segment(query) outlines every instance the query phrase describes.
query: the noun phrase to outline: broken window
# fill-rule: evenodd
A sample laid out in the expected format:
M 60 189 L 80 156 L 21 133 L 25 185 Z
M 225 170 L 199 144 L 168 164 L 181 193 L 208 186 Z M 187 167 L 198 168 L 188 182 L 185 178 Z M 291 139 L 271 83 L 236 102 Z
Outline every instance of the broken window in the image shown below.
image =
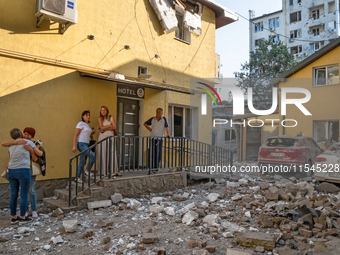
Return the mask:
M 269 29 L 273 29 L 277 27 L 279 27 L 279 17 L 273 19 L 269 19 Z
M 161 24 L 164 32 L 166 34 L 170 33 L 176 30 L 178 26 L 178 22 L 177 20 L 172 6 L 168 0 L 149 0 Z
M 255 40 L 255 47 L 258 47 L 261 40 L 265 40 L 263 38 Z
M 233 129 L 226 129 L 225 132 L 225 141 L 235 140 L 236 139 L 235 130 Z
M 279 35 L 274 35 L 276 36 L 269 36 L 269 41 L 270 41 L 274 43 L 281 41 L 280 40 Z
M 314 138 L 319 145 L 329 145 L 331 144 L 339 141 L 339 121 L 315 121 L 314 124 Z
M 335 12 L 336 10 L 335 5 L 335 1 L 331 2 L 329 2 L 328 5 L 328 9 L 329 13 Z
M 255 33 L 262 31 L 263 31 L 263 22 L 257 22 L 259 23 L 255 23 Z
M 190 43 L 191 43 L 191 34 L 189 30 L 184 25 L 184 13 L 180 13 L 182 12 L 176 10 L 176 17 L 178 21 L 178 30 L 175 31 L 175 38 L 176 38 L 185 42 Z
M 290 147 L 296 145 L 298 142 L 298 140 L 293 138 L 281 138 L 277 137 L 279 138 L 269 138 L 266 142 L 266 146 L 271 147 Z
M 294 30 L 290 32 L 290 37 L 291 39 L 298 38 L 302 37 L 302 30 L 300 29 L 296 30 Z
M 317 42 L 313 43 L 310 43 L 310 51 L 316 51 L 320 49 L 320 48 L 324 46 L 324 42 Z
M 320 28 L 314 28 L 310 30 L 311 34 L 314 34 L 312 35 L 316 36 L 320 34 Z
M 333 22 L 329 22 L 328 25 L 328 29 L 331 33 L 332 32 L 336 29 L 336 21 L 331 21 Z
M 290 15 L 290 23 L 297 22 L 297 21 L 301 21 L 301 11 L 296 12 L 292 13 Z
M 319 19 L 320 15 L 320 10 L 318 9 L 314 9 L 316 10 L 312 10 L 311 13 L 311 18 L 315 20 L 318 19 Z
M 291 54 L 295 54 L 303 52 L 302 51 L 302 45 L 297 46 L 291 47 Z
M 313 69 L 314 73 L 314 86 L 326 85 L 339 84 L 339 65 L 334 65 L 332 66 L 321 67 L 315 68 Z

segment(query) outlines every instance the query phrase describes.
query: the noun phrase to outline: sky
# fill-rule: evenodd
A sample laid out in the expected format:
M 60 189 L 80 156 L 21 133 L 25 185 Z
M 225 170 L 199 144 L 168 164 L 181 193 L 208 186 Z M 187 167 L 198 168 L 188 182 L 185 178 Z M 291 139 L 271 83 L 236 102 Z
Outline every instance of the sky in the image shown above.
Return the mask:
M 239 20 L 216 30 L 216 46 L 215 50 L 217 54 L 220 54 L 221 58 L 221 73 L 223 74 L 223 78 L 234 78 L 233 72 L 240 71 L 241 63 L 245 63 L 249 58 L 249 22 L 241 17 L 239 17 Z M 282 0 L 214 0 L 217 2 L 232 11 L 238 13 L 247 18 L 249 17 L 249 10 L 254 10 L 256 17 L 263 15 L 263 14 L 273 12 L 282 9 Z

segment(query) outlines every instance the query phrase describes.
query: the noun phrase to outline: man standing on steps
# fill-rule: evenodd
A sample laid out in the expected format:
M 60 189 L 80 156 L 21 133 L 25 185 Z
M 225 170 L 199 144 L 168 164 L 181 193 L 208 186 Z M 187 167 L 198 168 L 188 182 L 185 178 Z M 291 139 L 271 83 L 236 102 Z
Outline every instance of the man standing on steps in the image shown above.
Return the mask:
M 152 157 L 153 159 L 153 165 L 150 167 L 153 169 L 157 169 L 156 171 L 158 170 L 160 161 L 161 161 L 162 155 L 162 145 L 163 141 L 162 138 L 164 135 L 164 131 L 166 131 L 167 135 L 167 137 L 170 137 L 169 128 L 168 122 L 166 118 L 162 116 L 163 114 L 163 109 L 161 108 L 157 108 L 156 112 L 156 116 L 151 118 L 144 123 L 144 126 L 151 132 L 150 137 L 154 137 L 154 139 L 151 139 L 151 145 L 150 143 L 151 152 L 150 159 L 149 163 L 150 162 Z

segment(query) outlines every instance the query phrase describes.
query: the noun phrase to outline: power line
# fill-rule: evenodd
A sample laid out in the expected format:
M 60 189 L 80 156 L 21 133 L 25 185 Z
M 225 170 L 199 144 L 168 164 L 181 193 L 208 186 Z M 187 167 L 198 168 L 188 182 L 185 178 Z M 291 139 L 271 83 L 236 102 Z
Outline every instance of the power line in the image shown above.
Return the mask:
M 95 39 L 95 42 L 98 47 L 106 59 L 110 66 L 113 72 L 113 68 L 108 58 L 107 57 L 107 56 L 103 51 L 97 41 Z
M 45 66 L 47 64 L 42 64 L 41 66 L 29 73 L 12 84 L 3 89 L 0 93 L 2 93 L 11 87 L 15 85 L 29 76 Z M 82 40 L 68 49 L 56 56 L 55 59 L 59 57 L 68 51 L 74 48 L 80 44 L 81 43 L 88 39 L 89 38 L 86 38 Z M 19 85 L 18 87 L 20 87 Z
M 269 31 L 270 31 L 270 32 L 283 37 L 288 39 L 292 39 L 290 37 L 282 34 L 280 34 L 276 32 L 266 28 L 263 26 L 262 25 L 262 29 Z M 295 42 L 296 41 L 306 42 L 313 43 L 318 43 L 321 41 L 313 41 L 301 39 L 293 38 Z M 255 25 L 257 25 L 254 22 L 245 17 L 238 13 L 235 13 L 238 15 L 249 22 Z

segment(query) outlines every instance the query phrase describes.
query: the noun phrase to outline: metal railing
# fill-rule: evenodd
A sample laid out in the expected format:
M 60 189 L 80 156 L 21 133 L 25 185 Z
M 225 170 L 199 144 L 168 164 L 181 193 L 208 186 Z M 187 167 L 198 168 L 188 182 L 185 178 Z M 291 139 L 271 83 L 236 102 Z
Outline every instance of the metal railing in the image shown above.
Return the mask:
M 232 151 L 201 142 L 181 137 L 167 138 L 169 137 L 152 137 L 130 136 L 110 136 L 93 145 L 70 159 L 69 164 L 69 206 L 71 206 L 73 200 L 77 201 L 76 198 L 85 191 L 97 184 L 101 180 L 105 178 L 111 179 L 111 177 L 119 172 L 148 170 L 148 174 L 159 169 L 184 168 L 188 168 L 196 166 L 232 165 Z M 95 170 L 92 171 L 93 177 L 84 178 L 87 160 L 89 165 L 93 164 Z M 78 175 L 80 173 L 82 183 L 76 182 L 73 195 L 72 182 L 76 180 Z

